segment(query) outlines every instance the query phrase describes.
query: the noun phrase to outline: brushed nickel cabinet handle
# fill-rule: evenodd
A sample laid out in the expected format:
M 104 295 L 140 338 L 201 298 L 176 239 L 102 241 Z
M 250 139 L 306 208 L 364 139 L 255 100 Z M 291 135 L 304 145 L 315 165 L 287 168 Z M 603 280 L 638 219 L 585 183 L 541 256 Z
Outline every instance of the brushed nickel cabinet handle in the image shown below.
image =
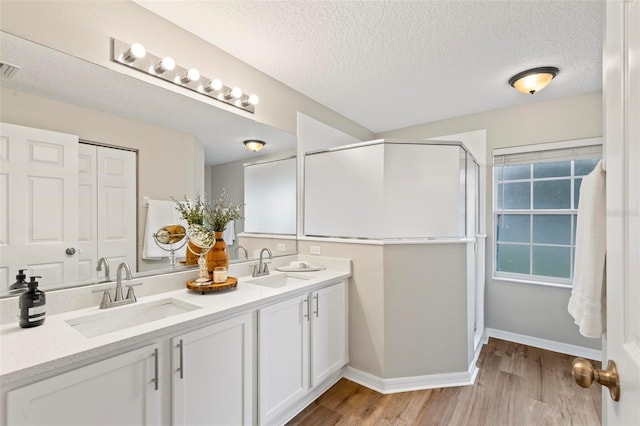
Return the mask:
M 316 302 L 316 310 L 314 312 L 316 317 L 319 317 L 319 297 L 318 293 L 315 293 L 314 298 Z
M 153 378 L 155 390 L 158 391 L 159 387 L 159 361 L 158 359 L 159 355 L 159 351 L 157 347 L 154 351 L 154 380 Z
M 309 320 L 309 299 L 307 298 L 306 297 L 303 301 L 303 302 L 306 306 L 306 312 L 304 306 L 303 307 L 303 318 L 306 318 L 308 322 Z
M 180 339 L 179 344 L 180 359 L 179 361 L 180 379 L 183 379 L 184 377 L 184 373 L 183 375 L 184 370 L 183 355 L 183 339 Z

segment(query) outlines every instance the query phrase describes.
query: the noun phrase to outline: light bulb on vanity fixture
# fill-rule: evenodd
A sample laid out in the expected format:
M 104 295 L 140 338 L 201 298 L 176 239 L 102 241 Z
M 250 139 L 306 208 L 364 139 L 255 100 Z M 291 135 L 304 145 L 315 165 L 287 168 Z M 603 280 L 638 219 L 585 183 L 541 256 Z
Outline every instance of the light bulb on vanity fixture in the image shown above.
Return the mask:
M 242 106 L 255 105 L 259 102 L 259 98 L 257 95 L 253 94 L 251 94 L 247 99 L 242 102 Z
M 227 92 L 224 97 L 228 100 L 233 98 L 237 99 L 241 98 L 242 94 L 242 90 L 238 87 L 234 87 L 228 91 Z
M 531 69 L 518 73 L 509 79 L 509 84 L 521 93 L 534 95 L 533 94 L 545 88 L 558 73 L 559 69 L 555 67 L 550 67 L 540 67 Z
M 247 149 L 253 152 L 256 152 L 261 150 L 266 144 L 265 141 L 252 139 L 253 140 L 246 140 L 243 142 Z
M 194 68 L 190 68 L 181 78 L 181 80 L 183 84 L 187 84 L 193 82 L 194 82 L 200 79 L 200 74 L 198 70 Z
M 172 71 L 174 70 L 176 65 L 174 60 L 170 57 L 165 57 L 155 66 L 154 70 L 157 74 L 161 74 L 165 72 Z
M 204 89 L 208 92 L 219 91 L 223 88 L 223 86 L 222 82 L 218 79 L 214 79 L 207 85 L 206 85 Z
M 144 58 L 146 54 L 146 50 L 143 45 L 138 43 L 134 43 L 129 47 L 123 55 L 123 60 L 128 63 L 132 63 L 138 59 Z

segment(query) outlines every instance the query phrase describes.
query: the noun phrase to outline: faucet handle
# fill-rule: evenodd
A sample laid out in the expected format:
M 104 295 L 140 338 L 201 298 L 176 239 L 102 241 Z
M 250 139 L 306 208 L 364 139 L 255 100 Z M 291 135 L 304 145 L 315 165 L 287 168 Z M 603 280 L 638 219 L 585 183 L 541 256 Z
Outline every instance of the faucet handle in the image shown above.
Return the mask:
M 126 298 L 126 300 L 132 299 L 135 303 L 137 300 L 134 290 L 134 287 L 137 286 L 144 284 L 142 283 L 136 283 L 134 284 L 127 284 L 127 289 L 128 287 Z
M 269 274 L 268 263 L 270 262 L 264 262 L 264 267 L 262 273 L 266 275 L 267 274 Z
M 96 293 L 103 292 L 103 296 L 101 302 L 99 306 L 99 309 L 104 309 L 108 307 L 112 302 L 111 296 L 109 290 L 107 289 L 103 289 L 105 290 L 94 290 L 91 292 Z

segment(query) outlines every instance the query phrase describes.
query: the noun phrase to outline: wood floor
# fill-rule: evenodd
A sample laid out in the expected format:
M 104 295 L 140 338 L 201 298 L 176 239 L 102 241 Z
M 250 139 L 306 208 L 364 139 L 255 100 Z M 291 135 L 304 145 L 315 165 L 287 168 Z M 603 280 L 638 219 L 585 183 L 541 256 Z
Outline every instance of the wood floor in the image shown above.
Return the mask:
M 457 425 L 517 426 L 534 425 L 549 426 L 556 425 L 599 426 L 601 422 L 601 388 L 596 385 L 589 389 L 583 389 L 574 383 L 571 374 L 571 364 L 574 357 L 492 338 L 483 348 L 478 361 L 479 374 L 473 386 L 445 388 L 383 395 L 343 378 L 292 420 L 287 425 Z M 593 361 L 594 367 L 600 368 L 600 364 Z

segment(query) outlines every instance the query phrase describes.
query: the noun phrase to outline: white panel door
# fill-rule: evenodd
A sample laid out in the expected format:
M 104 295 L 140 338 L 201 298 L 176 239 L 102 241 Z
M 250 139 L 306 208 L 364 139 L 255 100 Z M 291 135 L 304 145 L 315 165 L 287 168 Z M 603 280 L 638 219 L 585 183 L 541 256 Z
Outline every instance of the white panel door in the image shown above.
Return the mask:
M 347 325 L 346 308 L 346 287 L 344 282 L 314 292 L 311 296 L 311 387 L 319 385 L 332 374 L 338 371 L 347 363 L 346 336 Z
M 79 280 L 88 280 L 95 279 L 99 276 L 96 270 L 97 254 L 97 183 L 97 147 L 93 145 L 83 144 L 79 144 L 79 161 L 78 168 L 79 186 L 78 193 L 79 215 L 78 226 L 79 242 L 78 246 L 79 266 Z M 102 272 L 100 272 L 101 277 L 104 277 L 104 267 Z
M 137 264 L 136 247 L 137 238 L 136 229 L 136 152 L 101 147 L 97 147 L 97 152 L 98 222 L 97 226 L 98 248 L 97 258 L 104 257 L 108 259 L 111 270 L 115 271 L 119 263 L 126 261 L 134 272 Z
M 247 425 L 253 423 L 253 349 L 254 345 L 253 318 L 251 314 L 241 316 L 173 338 L 172 373 L 172 407 L 173 425 Z
M 30 275 L 41 275 L 41 286 L 63 282 L 78 281 L 78 198 L 78 140 L 76 136 L 9 124 L 0 123 L 0 192 L 2 207 L 0 211 L 0 277 L 5 283 L 0 283 L 4 289 L 13 281 L 9 279 L 20 268 L 28 267 Z M 26 258 L 30 259 L 28 263 L 23 263 Z
M 602 365 L 606 367 L 609 360 L 616 362 L 620 378 L 620 399 L 616 402 L 610 398 L 608 390 L 603 387 L 603 424 L 611 426 L 640 424 L 640 309 L 640 175 L 640 72 L 640 1 L 606 2 L 606 30 L 604 54 L 604 83 L 606 183 L 607 239 L 606 303 L 607 327 L 604 345 L 605 359 Z
M 274 423 L 274 419 L 309 391 L 309 296 L 300 296 L 260 309 L 258 320 L 259 333 L 258 346 L 258 392 L 259 424 L 268 425 Z
M 156 379 L 157 345 L 152 345 L 133 351 L 31 384 L 7 393 L 7 426 L 23 426 L 86 425 L 99 426 L 128 425 L 135 426 L 160 424 L 159 411 L 159 392 L 156 388 Z

